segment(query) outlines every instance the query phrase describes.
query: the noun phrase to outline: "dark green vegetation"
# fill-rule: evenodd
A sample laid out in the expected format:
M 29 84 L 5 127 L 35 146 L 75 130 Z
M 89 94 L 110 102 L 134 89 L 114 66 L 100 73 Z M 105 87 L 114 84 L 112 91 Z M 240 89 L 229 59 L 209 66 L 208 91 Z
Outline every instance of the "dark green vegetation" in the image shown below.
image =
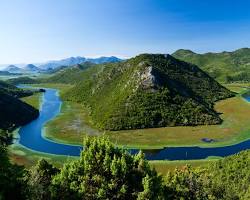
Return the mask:
M 235 200 L 237 199 L 248 200 L 250 196 L 250 151 L 244 151 L 239 154 L 222 159 L 211 164 L 206 167 L 194 169 L 187 167 L 183 169 L 176 170 L 168 174 L 165 179 L 166 187 L 168 192 L 173 195 L 168 199 L 216 199 Z
M 86 62 L 82 64 L 78 64 L 71 67 L 65 68 L 63 68 L 53 74 L 53 76 L 43 79 L 42 79 L 37 80 L 41 83 L 55 83 L 70 84 L 74 84 L 84 79 L 83 75 L 82 74 L 85 70 L 94 66 L 95 64 L 87 62 Z
M 182 49 L 175 52 L 173 56 L 179 59 L 198 65 L 201 69 L 205 71 L 212 77 L 219 81 L 226 82 L 239 82 L 245 81 L 250 82 L 250 48 L 243 48 L 232 52 L 212 53 L 198 54 L 193 52 L 189 50 L 184 50 Z
M 24 195 L 25 197 L 26 184 L 24 180 L 24 168 L 10 163 L 6 149 L 3 145 L 0 145 L 0 198 L 1 200 L 5 200 L 20 199 L 20 200 L 25 199 Z
M 38 117 L 39 113 L 39 111 L 31 106 L 25 103 L 18 99 L 19 98 L 29 96 L 33 94 L 35 92 L 20 89 L 14 86 L 1 81 L 0 82 L 0 129 L 5 129 L 12 130 L 17 127 L 25 124 Z
M 33 93 L 33 91 L 20 89 L 13 85 L 7 83 L 3 81 L 0 81 L 0 92 L 3 92 L 11 96 L 15 97 L 20 98 L 32 95 Z
M 250 151 L 245 151 L 233 156 L 212 163 L 205 167 L 194 169 L 188 166 L 168 173 L 166 176 L 162 176 L 149 166 L 142 153 L 132 156 L 125 151 L 115 147 L 105 138 L 86 138 L 84 142 L 85 149 L 78 160 L 69 161 L 61 168 L 57 168 L 51 164 L 44 160 L 38 161 L 37 165 L 28 170 L 26 170 L 10 163 L 8 159 L 6 150 L 0 146 L 0 156 L 1 160 L 0 171 L 0 199 L 34 199 L 38 200 L 61 199 L 71 199 L 75 200 L 82 199 L 88 200 L 95 199 L 139 199 L 158 200 L 167 199 L 171 200 L 188 199 L 193 200 L 197 199 L 208 200 L 248 200 L 250 193 Z
M 13 85 L 24 84 L 32 84 L 39 83 L 39 81 L 37 79 L 31 78 L 27 76 L 23 76 L 25 77 L 20 77 L 16 78 L 8 79 L 6 82 Z
M 13 140 L 13 136 L 12 133 L 8 132 L 9 131 L 5 130 L 0 129 L 0 146 L 5 146 L 11 144 L 12 140 Z
M 99 128 L 111 130 L 133 129 L 155 127 L 186 125 L 217 124 L 222 122 L 219 116 L 213 109 L 214 102 L 223 99 L 233 96 L 233 93 L 228 90 L 215 81 L 196 66 L 176 59 L 169 55 L 154 54 L 143 54 L 124 62 L 93 67 L 89 69 L 97 69 L 98 73 L 85 75 L 89 70 L 82 72 L 85 76 L 84 81 L 80 82 L 68 92 L 63 95 L 64 99 L 82 103 L 89 108 L 92 119 Z

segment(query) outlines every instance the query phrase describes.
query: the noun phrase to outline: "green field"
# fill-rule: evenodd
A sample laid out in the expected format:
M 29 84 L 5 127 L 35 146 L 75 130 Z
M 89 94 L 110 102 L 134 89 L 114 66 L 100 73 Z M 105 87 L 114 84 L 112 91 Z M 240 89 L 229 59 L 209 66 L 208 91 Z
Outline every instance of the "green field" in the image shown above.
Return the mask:
M 176 169 L 177 168 L 181 169 L 182 168 L 188 165 L 189 165 L 195 168 L 197 167 L 206 166 L 210 163 L 214 162 L 219 159 L 207 158 L 209 159 L 199 160 L 190 160 L 172 161 L 151 161 L 149 162 L 151 166 L 155 168 L 157 172 L 162 174 L 163 175 L 167 174 L 170 171 L 172 171 Z
M 62 106 L 60 115 L 59 115 L 53 120 L 47 123 L 45 127 L 45 136 L 50 139 L 58 141 L 58 142 L 74 144 L 82 144 L 83 138 L 87 135 L 96 136 L 102 134 L 98 130 L 91 127 L 87 122 L 87 117 L 82 106 L 79 104 L 74 103 L 70 102 L 64 102 Z
M 40 108 L 41 95 L 43 94 L 40 93 L 36 93 L 31 96 L 21 98 L 21 100 L 27 103 L 28 104 L 29 104 L 38 109 Z

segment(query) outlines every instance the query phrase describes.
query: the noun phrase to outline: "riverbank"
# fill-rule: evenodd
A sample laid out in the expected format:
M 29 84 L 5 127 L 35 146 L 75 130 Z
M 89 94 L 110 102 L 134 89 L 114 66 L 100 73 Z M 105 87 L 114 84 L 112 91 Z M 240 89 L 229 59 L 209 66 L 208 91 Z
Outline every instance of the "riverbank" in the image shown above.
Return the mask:
M 73 144 L 82 145 L 82 138 L 86 135 L 97 135 L 106 134 L 116 145 L 128 148 L 157 149 L 173 146 L 190 146 L 215 147 L 236 144 L 250 138 L 250 126 L 248 118 L 250 113 L 250 104 L 241 96 L 246 90 L 247 84 L 230 84 L 225 86 L 232 90 L 239 93 L 236 97 L 217 102 L 215 106 L 216 111 L 220 113 L 223 120 L 221 125 L 200 126 L 190 127 L 171 127 L 122 131 L 113 132 L 107 131 L 103 133 L 91 127 L 91 122 L 80 104 L 69 102 L 63 102 L 62 110 L 61 114 L 47 124 L 45 136 L 46 137 L 55 141 L 62 142 L 66 144 Z M 62 92 L 69 88 L 69 85 L 65 86 L 61 84 L 49 84 L 44 85 L 35 85 L 40 87 L 42 86 L 58 88 Z M 201 140 L 204 138 L 212 139 L 212 142 L 205 142 Z M 94 134 L 89 131 L 90 130 L 94 132 Z
M 78 159 L 78 157 L 66 156 L 47 154 L 30 150 L 18 144 L 13 144 L 8 147 L 9 156 L 11 161 L 16 164 L 19 165 L 26 166 L 24 167 L 29 168 L 35 165 L 40 159 L 44 159 L 48 161 L 54 165 L 58 167 L 61 167 L 67 162 Z M 156 169 L 157 172 L 162 174 L 164 175 L 171 171 L 175 170 L 177 168 L 181 169 L 187 165 L 189 165 L 195 168 L 203 166 L 207 166 L 210 163 L 212 163 L 218 160 L 220 158 L 216 158 L 210 157 L 210 158 L 199 160 L 193 160 L 171 161 L 149 161 L 149 164 Z
M 205 163 L 211 160 L 211 157 L 208 158 L 200 161 L 199 160 L 195 160 L 198 162 L 192 161 L 186 161 L 182 162 L 176 161 L 172 162 L 168 161 L 153 161 L 154 166 L 160 169 L 159 170 L 163 169 L 162 168 L 166 169 L 170 168 L 170 169 L 174 167 L 172 166 L 181 166 L 187 164 L 187 162 L 190 163 L 197 163 L 193 165 L 200 165 L 201 163 Z M 58 116 L 56 118 L 61 117 L 63 121 L 64 120 L 67 120 L 72 118 L 69 116 L 74 116 L 78 109 L 82 111 L 81 107 L 75 107 L 75 111 L 73 112 L 72 113 L 72 108 L 70 105 L 66 105 L 71 102 L 64 102 L 65 108 L 63 112 Z M 242 98 L 241 97 L 240 95 L 245 92 L 246 89 L 241 87 L 242 88 L 236 87 L 237 89 L 237 90 L 241 90 L 239 95 L 236 97 L 219 102 L 220 103 L 230 100 L 235 99 L 239 99 L 243 102 L 249 105 L 249 103 Z M 79 134 L 82 134 L 82 139 L 85 134 L 83 134 L 83 131 L 79 131 L 79 128 L 82 126 L 80 122 L 77 127 L 74 124 L 69 123 L 68 125 L 70 125 L 67 131 L 69 131 L 73 128 L 72 127 L 77 131 L 78 131 L 78 143 L 80 139 Z M 57 120 L 55 119 L 56 120 L 52 120 L 48 123 L 52 123 Z M 61 123 L 60 121 L 62 120 L 59 120 L 60 123 L 57 124 L 63 125 L 61 124 L 65 125 L 65 123 Z M 79 119 L 80 121 L 84 121 L 86 119 Z M 53 131 L 56 133 L 58 133 L 57 129 Z M 64 134 L 66 137 L 68 140 L 68 135 L 66 134 Z M 14 155 L 18 155 L 19 157 L 21 156 L 17 154 L 19 153 L 14 153 Z M 55 122 L 53 125 L 48 125 L 50 126 L 54 126 L 55 128 Z M 60 88 L 66 88 L 61 85 Z M 25 157 L 30 157 L 25 154 L 24 158 Z M 54 157 L 54 155 L 52 155 L 48 154 L 52 157 Z M 36 160 L 36 156 L 35 159 L 29 159 L 32 160 Z M 172 127 L 175 128 L 181 128 L 179 127 Z M 61 136 L 62 134 L 63 133 L 58 134 Z M 185 127 L 183 128 L 187 128 L 189 127 Z M 71 113 L 71 115 L 68 114 Z M 17 147 L 20 148 L 20 147 L 21 146 Z M 235 86 L 231 86 L 234 87 L 235 87 Z M 234 113 L 236 112 L 231 112 Z M 67 116 L 66 118 L 64 117 Z M 82 140 L 81 143 L 82 145 Z M 168 166 L 170 167 L 165 167 Z

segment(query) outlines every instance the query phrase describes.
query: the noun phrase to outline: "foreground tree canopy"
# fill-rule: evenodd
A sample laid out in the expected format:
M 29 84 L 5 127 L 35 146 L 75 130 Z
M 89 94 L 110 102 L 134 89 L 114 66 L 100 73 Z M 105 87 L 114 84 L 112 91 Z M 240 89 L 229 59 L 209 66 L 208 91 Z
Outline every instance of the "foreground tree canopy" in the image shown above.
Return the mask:
M 248 200 L 250 196 L 250 152 L 246 151 L 230 157 L 214 162 L 206 167 L 194 169 L 188 166 L 168 173 L 164 178 L 156 173 L 156 171 L 150 167 L 143 154 L 131 155 L 123 149 L 116 148 L 106 138 L 86 138 L 84 142 L 85 148 L 78 160 L 67 162 L 60 170 L 45 160 L 40 160 L 35 166 L 28 170 L 18 166 L 11 164 L 8 158 L 6 149 L 0 146 L 0 200 L 9 199 L 23 199 L 48 200 L 52 199 L 59 200 L 70 199 L 74 200 L 113 199 L 123 200 L 127 199 L 148 200 L 166 199 L 175 200 L 183 199 L 216 200 Z

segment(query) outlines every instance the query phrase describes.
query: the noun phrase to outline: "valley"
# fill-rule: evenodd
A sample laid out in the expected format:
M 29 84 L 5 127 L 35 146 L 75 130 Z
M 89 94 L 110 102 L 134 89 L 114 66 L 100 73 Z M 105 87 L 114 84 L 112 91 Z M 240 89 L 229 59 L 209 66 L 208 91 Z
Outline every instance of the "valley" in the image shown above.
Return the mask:
M 161 149 L 166 147 L 183 146 L 219 147 L 220 147 L 239 143 L 250 138 L 248 132 L 250 128 L 246 116 L 250 113 L 250 108 L 246 100 L 243 99 L 241 95 L 247 91 L 248 84 L 228 84 L 223 86 L 239 94 L 235 97 L 217 102 L 214 107 L 217 113 L 223 113 L 219 116 L 223 119 L 223 123 L 219 125 L 193 126 L 190 127 L 186 126 L 142 129 L 132 130 L 110 131 L 101 130 L 95 127 L 85 107 L 77 102 L 67 101 L 63 101 L 63 102 L 60 114 L 54 119 L 46 123 L 44 136 L 49 139 L 61 143 L 67 144 L 82 145 L 83 138 L 87 135 L 94 136 L 107 135 L 113 143 L 119 146 L 127 148 L 156 149 Z M 31 84 L 32 87 L 45 88 L 55 88 L 59 90 L 59 94 L 62 95 L 73 88 L 73 84 L 54 83 Z M 40 97 L 39 95 L 33 95 L 32 97 L 28 97 L 25 101 L 30 102 L 37 107 Z M 198 163 L 205 163 L 212 159 L 212 157 L 202 161 L 198 161 L 174 162 L 176 166 L 183 165 L 179 163 L 193 163 L 195 166 Z M 201 140 L 204 138 L 212 139 L 212 142 L 205 142 Z M 153 162 L 155 166 L 162 166 L 162 163 Z M 166 162 L 166 166 L 174 164 Z M 15 153 L 13 155 L 15 158 Z
M 249 92 L 250 83 L 234 83 L 221 85 L 207 78 L 209 88 L 206 88 L 207 83 L 205 80 L 205 89 L 199 88 L 196 94 L 205 95 L 204 102 L 199 100 L 202 106 L 208 106 L 205 110 L 209 113 L 214 113 L 215 119 L 222 120 L 216 123 L 194 124 L 176 124 L 175 126 L 165 127 L 143 128 L 123 130 L 114 130 L 104 129 L 100 127 L 93 117 L 90 106 L 82 101 L 75 100 L 72 96 L 78 94 L 87 93 L 82 89 L 78 92 L 79 86 L 83 84 L 83 88 L 88 89 L 84 84 L 89 81 L 98 74 L 100 76 L 108 65 L 103 65 L 91 65 L 87 67 L 80 65 L 67 69 L 61 69 L 54 74 L 37 76 L 37 78 L 27 76 L 14 79 L 12 78 L 6 81 L 9 84 L 15 84 L 23 88 L 36 91 L 42 88 L 46 91 L 42 93 L 34 93 L 27 96 L 20 93 L 21 97 L 20 100 L 40 110 L 40 114 L 37 119 L 17 129 L 13 132 L 14 136 L 14 143 L 8 146 L 8 154 L 11 162 L 25 166 L 29 169 L 42 158 L 53 164 L 55 166 L 61 168 L 65 162 L 77 162 L 79 157 L 82 145 L 86 137 L 97 138 L 107 137 L 116 147 L 126 149 L 133 155 L 139 153 L 139 149 L 145 154 L 145 158 L 149 161 L 149 165 L 154 168 L 157 172 L 168 177 L 169 173 L 176 173 L 176 168 L 185 170 L 187 165 L 194 170 L 219 168 L 219 164 L 221 160 L 226 163 L 235 158 L 240 159 L 247 155 L 243 150 L 250 149 L 250 128 L 248 117 L 250 113 Z M 150 86 L 149 93 L 158 89 Z M 96 100 L 104 101 L 105 99 L 98 96 Z M 213 97 L 206 90 L 211 89 Z M 175 86 L 175 92 L 181 89 Z M 197 99 L 193 96 L 190 95 L 187 97 Z M 15 92 L 19 92 L 19 89 L 15 89 Z M 215 90 L 210 88 L 215 86 Z M 193 111 L 193 116 L 197 113 Z M 225 156 L 229 158 L 221 159 Z M 116 67 L 117 64 L 111 64 Z M 197 88 L 194 86 L 193 91 Z M 238 155 L 239 151 L 243 151 Z M 13 92 L 13 89 L 8 92 Z

